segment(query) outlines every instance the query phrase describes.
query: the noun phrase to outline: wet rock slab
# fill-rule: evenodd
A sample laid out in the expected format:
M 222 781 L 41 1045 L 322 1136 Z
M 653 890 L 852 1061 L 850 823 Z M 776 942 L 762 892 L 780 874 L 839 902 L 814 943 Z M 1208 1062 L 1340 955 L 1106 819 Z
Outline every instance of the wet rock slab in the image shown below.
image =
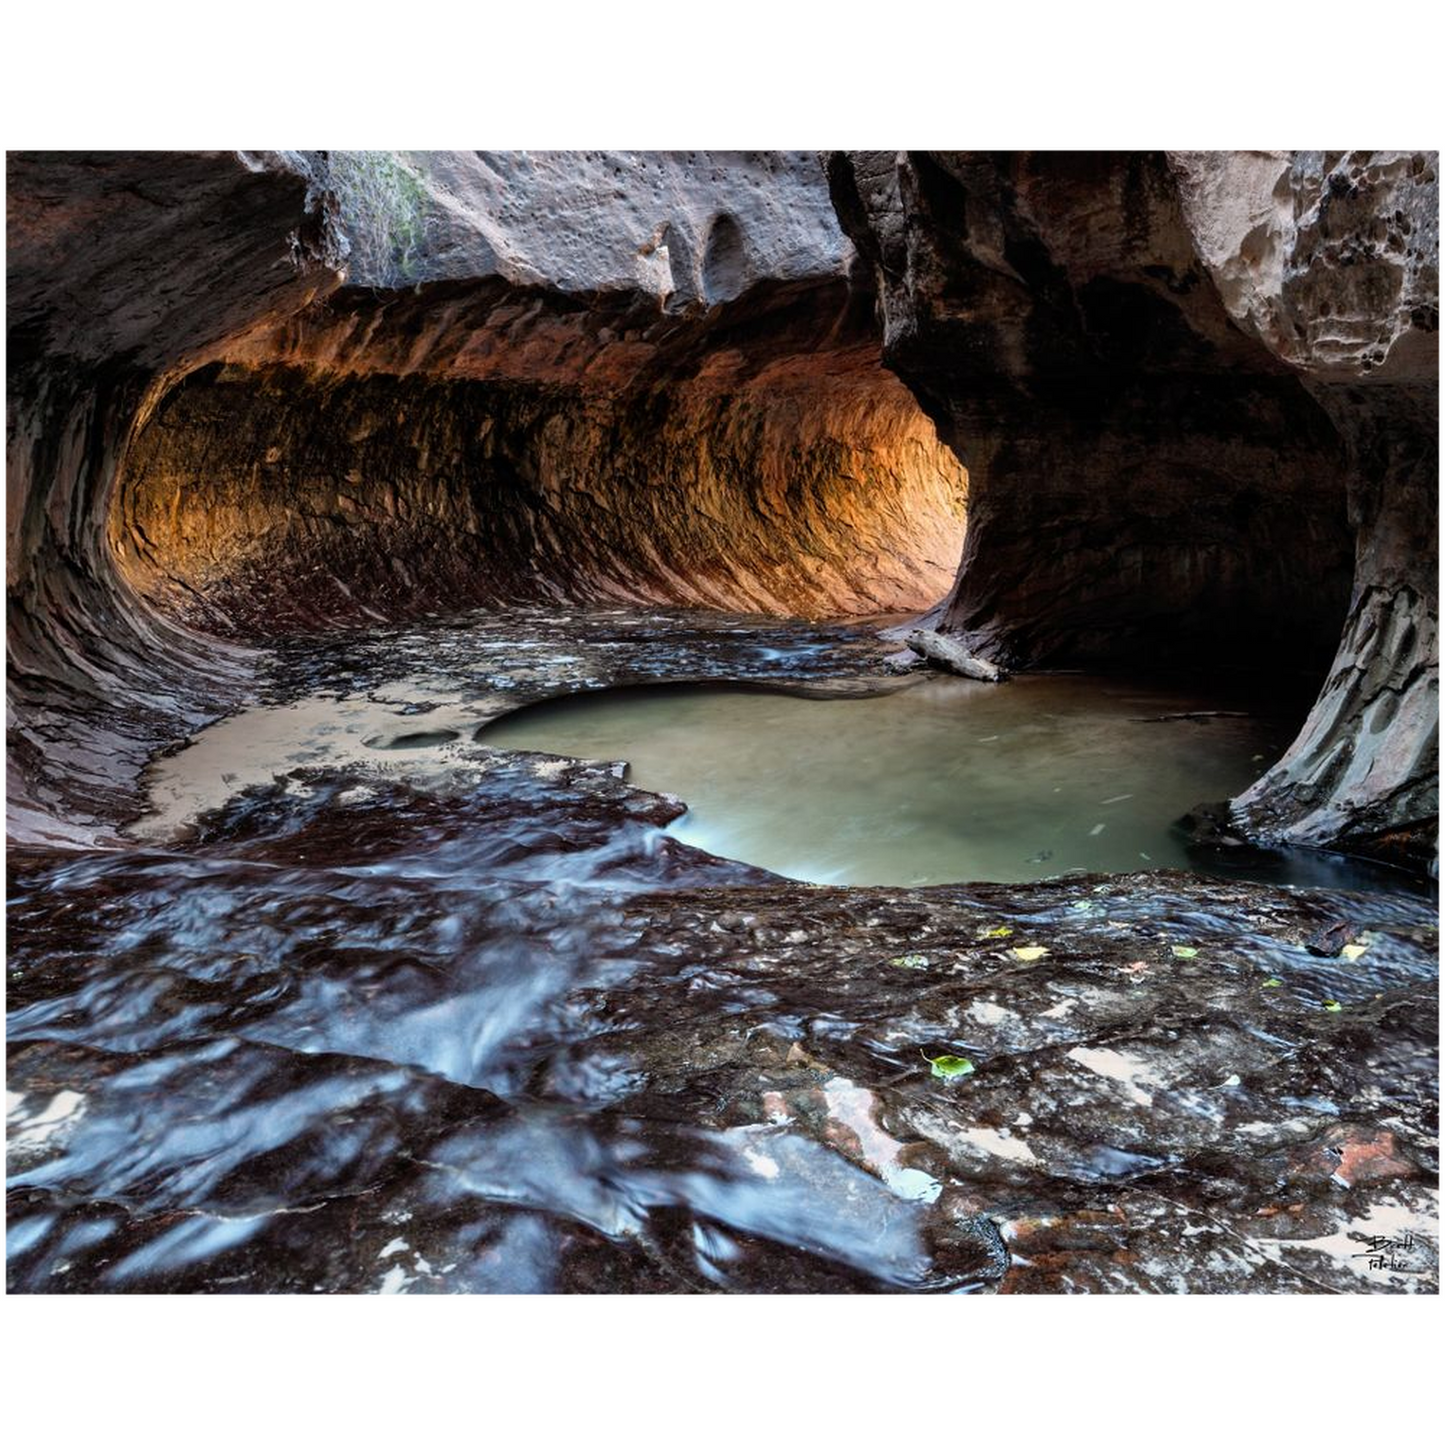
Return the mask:
M 1301 892 L 1166 873 L 904 890 L 808 887 L 695 851 L 661 832 L 681 804 L 628 787 L 622 769 L 455 743 L 445 776 L 387 772 L 389 763 L 302 767 L 202 818 L 185 841 L 108 853 L 11 855 L 9 1283 L 17 1291 L 532 1291 L 1407 1292 L 1437 1289 L 1437 916 L 1423 898 Z M 476 700 L 665 675 L 787 678 L 810 687 L 866 687 L 883 645 L 733 623 L 659 639 L 659 623 L 561 619 L 545 642 L 526 618 L 306 645 L 282 657 L 274 700 L 330 689 L 417 701 L 392 687 L 420 658 Z M 1307 944 L 1341 915 L 1351 920 L 1352 943 L 1322 958 Z
M 1322 898 L 1161 873 L 1039 885 L 901 891 L 761 889 L 739 902 L 721 891 L 670 897 L 648 920 L 654 951 L 714 997 L 736 1047 L 720 1059 L 707 1024 L 663 1039 L 663 1051 L 710 1061 L 684 1092 L 728 1100 L 724 1117 L 812 1133 L 890 1183 L 905 1168 L 931 1211 L 996 1227 L 1009 1256 L 989 1284 L 1010 1291 L 1273 1291 L 1436 1288 L 1434 928 L 1423 909 L 1397 900 L 1362 900 L 1368 945 L 1354 962 L 1316 959 L 1303 946 L 1322 913 Z M 973 1070 L 948 1079 L 929 1065 L 936 1057 L 966 1058 Z

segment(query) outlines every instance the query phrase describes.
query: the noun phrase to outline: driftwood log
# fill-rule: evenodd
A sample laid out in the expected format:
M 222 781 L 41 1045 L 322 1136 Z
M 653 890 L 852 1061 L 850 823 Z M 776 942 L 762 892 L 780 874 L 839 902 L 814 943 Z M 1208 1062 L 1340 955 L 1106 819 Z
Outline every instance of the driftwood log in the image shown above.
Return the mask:
M 919 629 L 912 632 L 905 638 L 908 648 L 931 663 L 968 678 L 993 683 L 1004 682 L 1008 673 L 995 664 L 975 656 L 956 640 L 933 631 Z

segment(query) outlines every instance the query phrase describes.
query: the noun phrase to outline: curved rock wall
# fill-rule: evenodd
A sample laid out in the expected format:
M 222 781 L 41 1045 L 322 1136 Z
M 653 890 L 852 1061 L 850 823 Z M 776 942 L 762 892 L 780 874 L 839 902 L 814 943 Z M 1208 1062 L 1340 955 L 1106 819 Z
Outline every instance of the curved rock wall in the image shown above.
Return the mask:
M 835 220 L 818 157 L 782 154 L 286 155 L 16 157 L 11 166 L 11 838 L 29 842 L 103 843 L 134 808 L 133 779 L 151 752 L 235 705 L 254 659 L 217 636 L 254 641 L 280 630 L 352 623 L 517 597 L 623 598 L 810 614 L 920 609 L 947 590 L 961 542 L 965 473 L 902 385 L 881 369 L 867 314 L 844 277 L 853 255 Z
M 1438 156 L 1417 152 L 1180 154 L 1170 156 L 1197 248 L 1237 324 L 1295 369 L 1343 438 L 1349 459 L 1349 505 L 1355 536 L 1355 570 L 1350 612 L 1323 690 L 1297 741 L 1282 760 L 1235 802 L 1237 817 L 1254 834 L 1308 845 L 1339 844 L 1413 863 L 1433 861 L 1438 807 Z
M 1062 661 L 1257 659 L 1280 655 L 1321 665 L 1337 638 L 1348 595 L 1350 560 L 1343 454 L 1325 417 L 1282 364 L 1238 334 L 1193 252 L 1166 162 L 1144 155 L 983 156 L 878 154 L 834 156 L 831 165 L 838 211 L 877 272 L 886 362 L 905 379 L 971 472 L 970 527 L 963 568 L 941 624 L 986 657 L 1015 667 Z
M 1419 859 L 1432 849 L 1438 660 L 1435 566 L 1438 190 L 1434 156 L 864 153 L 818 158 L 786 153 L 320 154 L 17 156 L 10 165 L 11 831 L 22 838 L 95 842 L 129 806 L 131 779 L 149 751 L 230 705 L 247 676 L 247 655 L 214 639 L 519 595 L 632 597 L 781 611 L 867 611 L 921 606 L 942 585 L 958 530 L 964 473 L 938 439 L 970 468 L 968 541 L 942 625 L 999 661 L 1226 660 L 1334 668 L 1298 745 L 1236 808 L 1247 832 Z
M 834 282 L 754 287 L 747 300 L 681 327 L 635 299 L 592 298 L 584 310 L 532 289 L 429 286 L 381 306 L 367 293 L 347 293 L 244 345 L 224 370 L 196 377 L 172 394 L 140 434 L 111 519 L 114 544 L 130 580 L 147 595 L 199 623 L 243 636 L 524 597 L 632 600 L 811 616 L 923 610 L 947 593 L 961 552 L 966 475 L 902 385 L 880 368 L 876 343 L 851 319 L 846 285 Z
M 1324 669 L 1337 653 L 1320 701 L 1290 755 L 1235 805 L 1242 828 L 1255 835 L 1350 848 L 1416 863 L 1433 853 L 1437 794 L 1436 434 L 1438 195 L 1434 156 L 886 153 L 835 154 L 828 159 L 834 199 L 845 228 L 877 274 L 886 363 L 905 379 L 971 471 L 969 534 L 962 568 L 941 623 L 986 657 L 1009 663 L 1165 655 L 1218 657 Z
M 305 186 L 292 174 L 251 172 L 232 154 L 11 153 L 7 170 L 8 386 L 7 496 L 8 828 L 12 840 L 86 845 L 110 837 L 113 823 L 135 809 L 134 778 L 157 743 L 202 725 L 240 693 L 249 664 L 244 654 L 189 633 L 143 608 L 116 577 L 106 539 L 106 509 L 133 430 L 171 383 L 247 327 L 300 308 L 340 280 L 321 263 L 318 219 L 305 210 Z

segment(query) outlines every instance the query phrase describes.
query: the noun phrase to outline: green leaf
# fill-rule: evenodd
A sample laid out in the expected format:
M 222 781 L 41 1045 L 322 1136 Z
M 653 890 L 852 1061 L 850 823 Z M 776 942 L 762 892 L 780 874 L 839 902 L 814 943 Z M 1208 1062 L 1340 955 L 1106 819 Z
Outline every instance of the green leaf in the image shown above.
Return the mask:
M 1014 947 L 1011 951 L 1014 956 L 1025 962 L 1031 962 L 1048 955 L 1048 949 L 1041 946 L 1024 946 L 1022 947 Z
M 975 1071 L 975 1065 L 966 1057 L 945 1054 L 935 1057 L 924 1056 L 931 1066 L 931 1074 L 935 1077 L 950 1081 L 967 1076 Z
M 1326 1000 L 1323 1004 L 1324 1010 L 1332 1012 L 1338 1012 L 1342 1011 L 1342 1005 L 1336 1001 L 1332 1000 Z
M 929 965 L 930 960 L 927 956 L 915 953 L 897 956 L 887 961 L 892 966 L 908 969 L 926 969 Z
M 1013 929 L 1007 925 L 999 925 L 992 928 L 985 930 L 980 936 L 984 938 L 1004 938 L 1013 935 Z
M 1171 945 L 1171 953 L 1177 958 L 1188 959 L 1196 957 L 1198 953 L 1198 949 L 1193 947 L 1182 945 Z
M 1283 981 L 1277 977 L 1272 977 L 1265 980 L 1262 985 L 1263 988 L 1279 988 L 1283 986 Z

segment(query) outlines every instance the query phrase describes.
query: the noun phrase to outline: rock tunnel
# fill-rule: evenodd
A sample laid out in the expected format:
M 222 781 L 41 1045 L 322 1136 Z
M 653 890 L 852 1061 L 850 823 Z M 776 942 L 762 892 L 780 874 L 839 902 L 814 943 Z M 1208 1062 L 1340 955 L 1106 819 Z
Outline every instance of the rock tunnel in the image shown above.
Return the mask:
M 326 330 L 352 331 L 358 302 L 333 300 L 318 337 L 252 341 L 243 361 L 225 360 L 191 376 L 163 398 L 132 444 L 109 510 L 108 543 L 127 581 L 150 602 L 194 623 L 242 636 L 532 598 L 668 603 L 772 615 L 860 615 L 924 611 L 948 591 L 962 546 L 967 476 L 902 385 L 884 370 L 866 336 L 844 334 L 845 288 L 831 285 L 766 298 L 753 318 L 719 317 L 705 336 L 684 333 L 692 358 L 643 339 L 647 316 L 584 317 L 604 338 L 584 333 L 579 316 L 535 311 L 539 300 L 507 289 L 447 323 L 481 350 L 493 325 L 505 332 L 484 359 L 419 357 L 411 328 L 435 324 L 437 297 L 409 317 L 406 301 L 360 299 L 367 340 L 354 356 Z M 571 353 L 542 379 L 529 369 L 528 346 L 551 327 Z M 443 332 L 435 344 L 452 350 L 457 337 Z
M 8 761 L 12 1290 L 1360 1291 L 1378 1283 L 1330 1242 L 1388 1219 L 1435 1239 L 1438 638 L 1438 158 L 1422 153 L 586 152 L 17 153 L 8 158 Z M 1041 848 L 1026 874 L 820 882 L 674 831 L 688 800 L 630 777 L 622 754 L 490 742 L 487 730 L 537 707 L 681 688 L 808 710 L 772 778 L 809 768 L 843 710 L 943 694 L 950 707 L 1164 669 L 1306 688 L 1275 753 L 1256 752 L 1208 821 L 1211 855 L 1327 858 L 1370 879 L 1305 887 L 1129 850 L 1121 866 L 1067 868 Z M 959 788 L 941 705 L 920 755 L 888 721 L 839 777 L 922 776 L 929 804 Z M 1109 718 L 1116 753 L 1220 717 L 1225 710 L 1140 717 L 1126 686 Z M 1014 678 L 1003 686 L 933 673 L 898 645 L 915 627 Z M 172 828 L 158 779 L 187 756 L 226 787 Z M 1091 838 L 1120 815 L 1063 728 L 1051 796 L 1083 774 Z M 255 759 L 227 747 L 247 725 L 261 738 L 342 741 Z M 776 746 L 782 724 L 742 735 L 739 767 Z M 1432 1288 L 1433 1258 L 1393 1284 Z M 979 792 L 1008 770 L 980 753 Z
M 695 217 L 696 276 L 678 291 L 685 218 L 663 223 L 674 253 L 656 275 L 652 243 L 589 263 L 602 269 L 545 286 L 520 260 L 499 268 L 484 232 L 465 236 L 478 276 L 449 277 L 446 243 L 422 260 L 366 229 L 350 240 L 315 195 L 318 174 L 346 188 L 356 227 L 397 228 L 396 214 L 372 215 L 375 163 L 363 160 L 113 157 L 17 160 L 10 274 L 37 286 L 12 309 L 12 353 L 24 378 L 12 409 L 11 641 L 20 700 L 12 740 L 12 821 L 46 815 L 38 835 L 55 840 L 100 824 L 96 785 L 112 819 L 141 756 L 170 730 L 167 711 L 191 726 L 205 710 L 175 700 L 245 686 L 243 647 L 282 633 L 405 618 L 518 599 L 645 601 L 797 617 L 919 613 L 947 593 L 961 552 L 968 476 L 901 382 L 881 366 L 869 300 L 852 289 L 819 171 L 811 177 L 812 231 L 766 275 L 749 274 L 743 226 L 730 214 Z M 100 225 L 112 227 L 88 295 L 52 281 L 64 245 L 95 244 Z M 114 336 L 92 326 L 98 308 L 113 313 Z M 437 279 L 403 285 L 419 264 Z
M 1430 158 L 869 155 L 788 156 L 620 158 L 603 152 L 559 158 L 347 155 L 15 158 L 10 229 L 12 822 L 54 840 L 112 820 L 144 754 L 246 673 L 241 648 L 275 635 L 524 599 L 649 601 L 802 617 L 921 612 L 943 599 L 942 627 L 1010 666 L 1202 659 L 1311 670 L 1327 684 L 1297 753 L 1236 806 L 1245 831 L 1422 859 L 1430 851 L 1435 680 L 1431 436 Z M 1245 219 L 1210 209 L 1226 161 L 1261 194 Z M 1389 742 L 1346 764 L 1341 749 L 1360 735 Z

